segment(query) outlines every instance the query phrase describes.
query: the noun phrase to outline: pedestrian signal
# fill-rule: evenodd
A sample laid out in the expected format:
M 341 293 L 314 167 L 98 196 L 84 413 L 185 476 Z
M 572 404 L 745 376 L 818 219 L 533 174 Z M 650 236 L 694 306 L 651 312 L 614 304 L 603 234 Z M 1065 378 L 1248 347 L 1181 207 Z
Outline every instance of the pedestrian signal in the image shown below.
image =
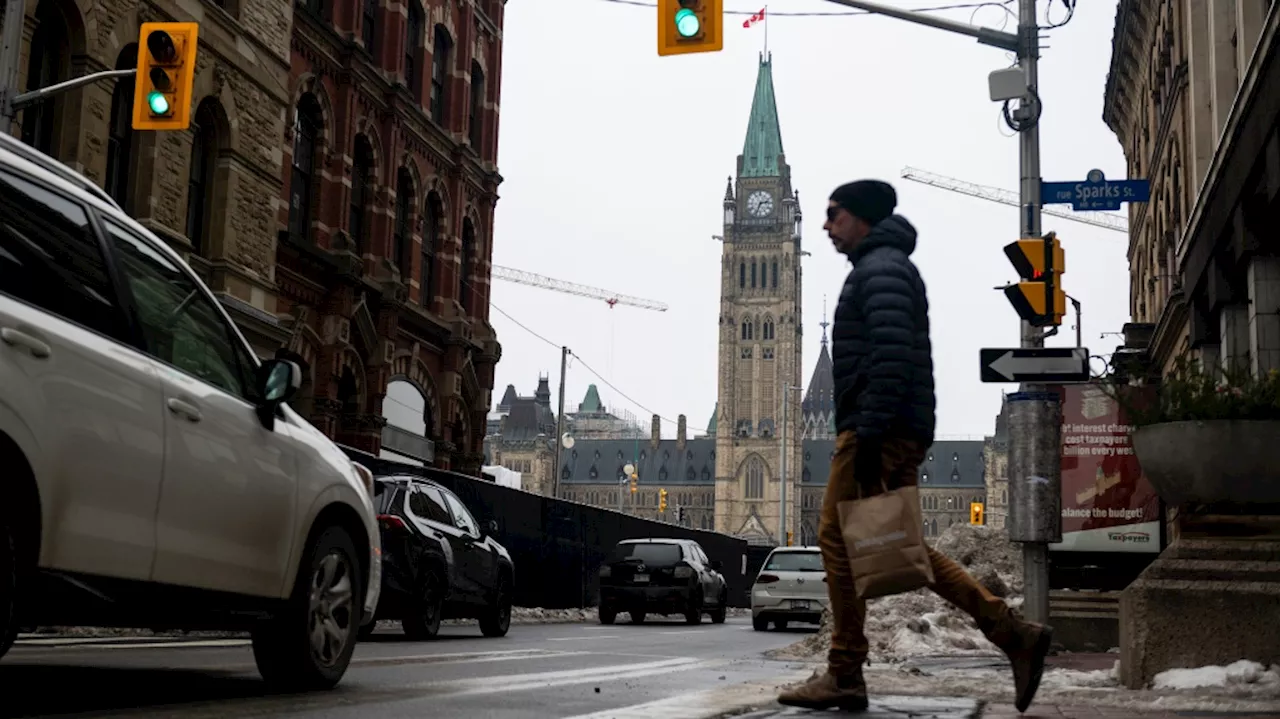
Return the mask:
M 198 23 L 190 22 L 145 23 L 141 26 L 138 43 L 139 57 L 135 81 L 132 126 L 134 130 L 186 130 L 190 125 L 190 114 L 198 45 Z
M 716 52 L 723 50 L 723 0 L 658 0 L 658 54 L 662 56 L 691 53 Z

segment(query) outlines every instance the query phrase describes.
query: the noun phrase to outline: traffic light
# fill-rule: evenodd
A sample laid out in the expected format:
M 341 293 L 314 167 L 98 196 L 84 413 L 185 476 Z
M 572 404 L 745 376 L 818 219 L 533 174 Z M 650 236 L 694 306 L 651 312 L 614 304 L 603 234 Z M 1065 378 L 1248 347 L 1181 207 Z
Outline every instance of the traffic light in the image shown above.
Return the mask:
M 1023 280 L 1004 289 L 1006 295 L 1022 319 L 1037 327 L 1059 326 L 1066 311 L 1066 296 L 1061 287 L 1061 275 L 1065 269 L 1065 257 L 1055 232 L 1051 232 L 1039 239 L 1021 239 L 1004 247 L 1004 251 Z
M 970 506 L 970 525 L 981 525 L 985 524 L 984 517 L 984 507 L 983 503 L 977 502 L 972 502 Z
M 667 496 L 668 494 L 666 489 L 660 489 L 659 496 L 660 501 L 659 504 L 659 512 L 665 512 L 667 508 Z
M 638 474 L 632 473 L 630 481 L 630 493 L 635 494 L 638 490 L 637 481 L 638 483 Z
M 136 130 L 184 130 L 189 127 L 193 86 L 196 68 L 198 22 L 175 23 L 143 23 L 138 40 L 139 56 L 135 85 L 132 126 Z
M 685 516 L 685 509 L 682 505 L 677 507 L 677 522 L 683 524 Z
M 658 55 L 664 56 L 690 53 L 717 52 L 723 50 L 723 0 L 658 0 Z
M 792 546 L 793 536 L 793 532 L 788 530 L 786 533 L 786 546 Z

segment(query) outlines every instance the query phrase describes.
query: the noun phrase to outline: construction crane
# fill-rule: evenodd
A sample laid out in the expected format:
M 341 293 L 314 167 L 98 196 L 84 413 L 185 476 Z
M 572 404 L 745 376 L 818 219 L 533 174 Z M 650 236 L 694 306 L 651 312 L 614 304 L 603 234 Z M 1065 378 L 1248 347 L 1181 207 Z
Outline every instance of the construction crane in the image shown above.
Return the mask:
M 1011 191 L 950 178 L 914 168 L 906 167 L 901 172 L 902 177 L 913 181 L 989 201 L 1016 207 L 1021 205 L 1017 194 Z M 1118 215 L 1104 212 L 1068 212 L 1056 209 L 1042 208 L 1043 214 L 1128 234 L 1129 229 L 1127 219 Z
M 664 303 L 626 295 L 598 288 L 569 282 L 517 269 L 494 265 L 492 271 L 492 278 L 553 291 L 605 301 L 611 309 L 617 305 L 630 306 L 664 313 L 670 308 Z

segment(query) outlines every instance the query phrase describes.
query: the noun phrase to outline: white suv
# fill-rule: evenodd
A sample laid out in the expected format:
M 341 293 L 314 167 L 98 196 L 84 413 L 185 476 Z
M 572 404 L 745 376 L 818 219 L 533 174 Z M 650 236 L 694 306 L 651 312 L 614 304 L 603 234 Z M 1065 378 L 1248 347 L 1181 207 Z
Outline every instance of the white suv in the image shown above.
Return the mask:
M 301 372 L 294 362 L 257 359 L 220 304 L 176 253 L 129 217 L 101 190 L 70 169 L 0 133 L 0 656 L 13 644 L 18 626 L 78 625 L 251 631 L 259 671 L 266 680 L 296 689 L 333 687 L 347 670 L 362 620 L 374 612 L 381 586 L 380 536 L 371 501 L 372 475 L 285 404 L 300 386 Z

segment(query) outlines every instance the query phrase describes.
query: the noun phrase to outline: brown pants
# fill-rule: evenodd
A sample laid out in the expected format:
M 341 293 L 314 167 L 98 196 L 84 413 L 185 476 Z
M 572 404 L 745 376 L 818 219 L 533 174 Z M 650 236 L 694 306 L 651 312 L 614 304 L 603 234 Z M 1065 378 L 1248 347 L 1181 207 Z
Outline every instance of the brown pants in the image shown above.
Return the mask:
M 870 647 L 864 632 L 866 604 L 857 597 L 840 526 L 837 503 L 879 493 L 879 488 L 868 490 L 861 487 L 855 476 L 856 435 L 852 432 L 841 432 L 838 437 L 823 505 L 819 530 L 819 540 L 824 562 L 834 623 L 832 640 L 828 658 L 830 673 L 837 676 L 847 676 L 857 672 L 864 662 Z M 933 591 L 972 616 L 988 636 L 1011 613 L 1006 604 L 973 579 L 955 562 L 930 548 L 929 555 L 935 577 Z M 917 484 L 917 470 L 927 449 L 917 441 L 889 438 L 882 445 L 882 477 L 890 489 Z

